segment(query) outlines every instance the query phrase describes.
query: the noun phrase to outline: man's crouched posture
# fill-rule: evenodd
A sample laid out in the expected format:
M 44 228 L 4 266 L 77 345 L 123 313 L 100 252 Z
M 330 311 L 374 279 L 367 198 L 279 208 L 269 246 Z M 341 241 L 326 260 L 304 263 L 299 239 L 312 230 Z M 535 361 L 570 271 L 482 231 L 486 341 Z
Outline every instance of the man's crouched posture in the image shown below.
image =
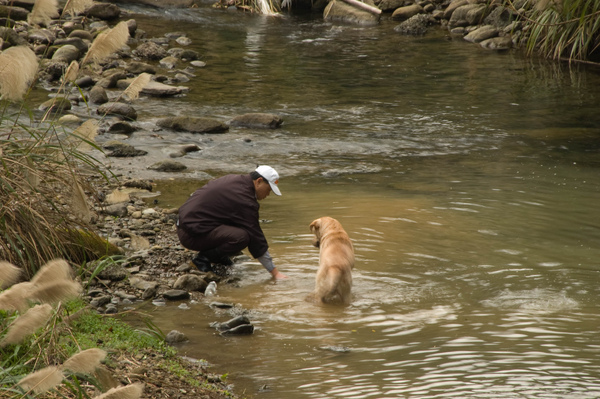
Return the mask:
M 245 248 L 277 279 L 288 278 L 275 267 L 268 250 L 268 244 L 259 223 L 259 201 L 267 197 L 272 190 L 276 195 L 281 195 L 278 185 L 279 174 L 271 166 L 262 165 L 249 174 L 239 175 L 227 175 L 211 181 L 193 193 L 189 199 L 179 208 L 178 237 L 183 247 L 200 252 L 192 261 L 201 272 L 213 271 L 211 263 L 229 266 L 233 264 L 230 258 Z

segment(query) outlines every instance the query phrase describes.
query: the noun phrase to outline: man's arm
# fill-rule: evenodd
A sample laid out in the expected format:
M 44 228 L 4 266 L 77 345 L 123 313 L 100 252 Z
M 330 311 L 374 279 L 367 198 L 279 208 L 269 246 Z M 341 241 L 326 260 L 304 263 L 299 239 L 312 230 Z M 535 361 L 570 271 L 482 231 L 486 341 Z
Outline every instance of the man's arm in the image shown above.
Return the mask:
M 257 258 L 266 270 L 270 272 L 272 276 L 276 279 L 283 279 L 287 278 L 287 276 L 280 272 L 278 270 L 275 266 L 268 250 L 263 254 L 263 255 Z

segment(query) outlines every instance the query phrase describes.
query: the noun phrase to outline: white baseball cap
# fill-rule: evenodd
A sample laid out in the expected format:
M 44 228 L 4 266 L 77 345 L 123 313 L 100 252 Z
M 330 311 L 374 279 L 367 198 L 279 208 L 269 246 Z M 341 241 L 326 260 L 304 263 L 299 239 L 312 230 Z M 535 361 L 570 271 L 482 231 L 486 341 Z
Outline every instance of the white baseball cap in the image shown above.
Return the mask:
M 257 167 L 255 171 L 260 174 L 263 178 L 267 180 L 272 190 L 275 194 L 280 196 L 281 193 L 277 185 L 278 184 L 279 176 L 277 172 L 271 167 L 266 165 L 261 165 Z

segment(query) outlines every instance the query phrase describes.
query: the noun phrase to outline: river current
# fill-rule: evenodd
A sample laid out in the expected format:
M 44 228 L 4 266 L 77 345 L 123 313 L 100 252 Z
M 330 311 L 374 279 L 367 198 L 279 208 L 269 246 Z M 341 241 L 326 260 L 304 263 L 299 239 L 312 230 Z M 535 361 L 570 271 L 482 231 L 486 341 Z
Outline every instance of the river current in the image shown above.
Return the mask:
M 153 321 L 164 331 L 179 330 L 191 339 L 179 348 L 185 356 L 208 359 L 219 372 L 227 373 L 238 394 L 251 398 L 600 398 L 600 284 L 600 111 L 600 75 L 597 70 L 525 58 L 518 51 L 491 53 L 435 27 L 424 37 L 401 36 L 393 31 L 395 23 L 385 16 L 375 28 L 328 24 L 318 15 L 261 16 L 212 8 L 208 5 L 190 10 L 130 9 L 140 28 L 151 37 L 183 30 L 207 64 L 185 85 L 192 88 L 187 96 L 165 100 L 141 98 L 136 105 L 141 126 L 162 115 L 203 115 L 225 121 L 245 112 L 268 112 L 280 115 L 285 123 L 277 130 L 232 129 L 224 135 L 198 135 L 141 130 L 128 140 L 149 149 L 194 142 L 203 150 L 183 157 L 190 171 L 181 175 L 153 172 L 162 207 L 179 206 L 191 192 L 209 178 L 228 173 L 244 173 L 265 162 L 279 170 L 282 197 L 272 195 L 261 203 L 261 217 L 275 263 L 290 279 L 274 282 L 255 260 L 235 265 L 240 284 L 218 286 L 217 295 L 205 302 L 152 308 Z M 309 223 L 322 215 L 339 219 L 354 242 L 357 257 L 351 306 L 316 306 L 303 300 L 313 287 L 319 251 L 310 245 Z M 251 336 L 221 337 L 208 323 L 229 320 L 231 314 L 207 306 L 213 300 L 233 303 L 246 310 L 257 330 Z

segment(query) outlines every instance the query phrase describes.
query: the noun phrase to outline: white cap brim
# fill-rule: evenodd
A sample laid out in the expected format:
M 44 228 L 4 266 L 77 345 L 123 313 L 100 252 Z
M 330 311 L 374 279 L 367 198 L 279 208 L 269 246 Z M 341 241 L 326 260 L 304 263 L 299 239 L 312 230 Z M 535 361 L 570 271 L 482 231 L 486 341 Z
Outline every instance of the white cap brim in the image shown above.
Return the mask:
M 269 184 L 272 190 L 276 195 L 281 196 L 281 193 L 277 185 L 273 183 L 269 182 Z

